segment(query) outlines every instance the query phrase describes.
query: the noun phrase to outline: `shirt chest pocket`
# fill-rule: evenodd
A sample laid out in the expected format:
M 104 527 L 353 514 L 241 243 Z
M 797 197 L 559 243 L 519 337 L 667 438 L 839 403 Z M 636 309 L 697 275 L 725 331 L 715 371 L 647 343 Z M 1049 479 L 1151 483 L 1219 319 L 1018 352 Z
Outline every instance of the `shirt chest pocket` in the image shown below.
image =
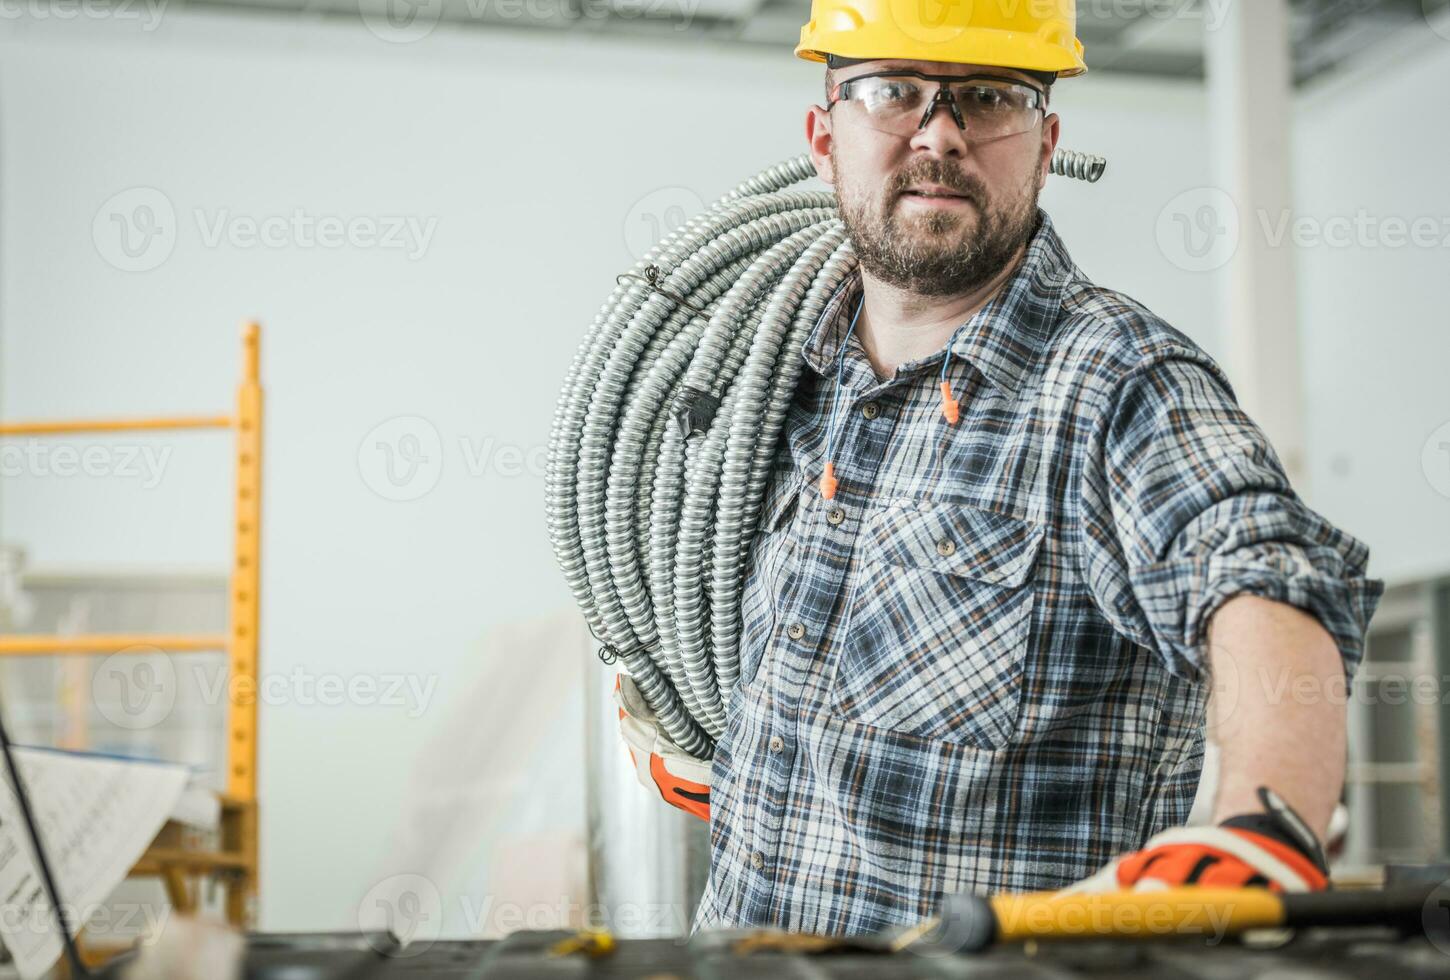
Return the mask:
M 1043 535 L 1042 526 L 968 505 L 916 501 L 892 503 L 871 517 L 863 531 L 861 562 L 847 626 L 830 685 L 833 710 L 849 720 L 920 737 L 987 748 L 996 748 L 1011 740 L 1016 725 L 1034 602 L 1032 574 Z

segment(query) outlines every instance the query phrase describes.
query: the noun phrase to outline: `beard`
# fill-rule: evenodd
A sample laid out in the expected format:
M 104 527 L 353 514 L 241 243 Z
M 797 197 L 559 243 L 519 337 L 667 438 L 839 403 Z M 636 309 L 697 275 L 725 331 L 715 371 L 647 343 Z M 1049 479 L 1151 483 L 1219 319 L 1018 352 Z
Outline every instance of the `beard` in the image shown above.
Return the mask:
M 923 296 L 956 296 L 974 291 L 996 276 L 1036 232 L 1039 191 L 1035 171 L 1014 197 L 995 206 L 982 179 L 935 158 L 919 158 L 877 187 L 861 187 L 845 176 L 831 148 L 839 212 L 861 266 L 875 278 L 899 289 Z M 976 214 L 959 209 L 904 215 L 897 206 L 907 188 L 916 183 L 934 183 L 970 198 Z

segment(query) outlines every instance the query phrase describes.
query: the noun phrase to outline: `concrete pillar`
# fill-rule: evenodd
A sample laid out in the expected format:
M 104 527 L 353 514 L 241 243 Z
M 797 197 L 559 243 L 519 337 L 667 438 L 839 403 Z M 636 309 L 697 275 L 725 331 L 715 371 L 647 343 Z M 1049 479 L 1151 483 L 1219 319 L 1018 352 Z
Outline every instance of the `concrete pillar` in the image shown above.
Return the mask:
M 1299 343 L 1296 264 L 1292 239 L 1271 234 L 1292 211 L 1292 64 L 1288 0 L 1254 0 L 1227 4 L 1220 15 L 1206 25 L 1206 64 L 1211 134 L 1217 182 L 1237 207 L 1240 233 L 1237 251 L 1221 271 L 1221 309 L 1225 330 L 1226 368 L 1242 406 L 1267 433 L 1297 490 L 1303 491 L 1307 477 L 1304 440 L 1304 401 Z

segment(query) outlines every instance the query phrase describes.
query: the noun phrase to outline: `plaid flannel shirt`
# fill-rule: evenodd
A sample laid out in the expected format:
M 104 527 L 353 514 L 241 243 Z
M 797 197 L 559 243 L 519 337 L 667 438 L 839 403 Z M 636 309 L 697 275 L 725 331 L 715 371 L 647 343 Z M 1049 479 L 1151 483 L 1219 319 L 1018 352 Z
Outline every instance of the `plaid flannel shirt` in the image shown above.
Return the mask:
M 1073 263 L 1046 213 L 1014 277 L 954 338 L 948 376 L 962 409 L 959 423 L 948 426 L 939 407 L 937 382 L 944 350 L 878 380 L 855 336 L 847 337 L 834 462 L 840 488 L 829 502 L 817 490 L 841 344 L 860 288 L 859 276 L 844 282 L 804 344 L 805 370 L 790 412 L 749 560 L 743 603 L 742 670 L 712 766 L 710 875 L 694 927 L 772 925 L 807 932 L 852 935 L 934 914 L 944 893 L 1040 890 L 1065 886 L 1187 817 L 1200 779 L 1207 688 L 1204 636 L 1211 614 L 1232 595 L 1252 592 L 1313 613 L 1334 638 L 1351 675 L 1384 583 L 1364 577 L 1368 549 L 1303 504 L 1264 435 L 1240 409 L 1220 367 L 1193 342 L 1129 297 L 1091 284 Z

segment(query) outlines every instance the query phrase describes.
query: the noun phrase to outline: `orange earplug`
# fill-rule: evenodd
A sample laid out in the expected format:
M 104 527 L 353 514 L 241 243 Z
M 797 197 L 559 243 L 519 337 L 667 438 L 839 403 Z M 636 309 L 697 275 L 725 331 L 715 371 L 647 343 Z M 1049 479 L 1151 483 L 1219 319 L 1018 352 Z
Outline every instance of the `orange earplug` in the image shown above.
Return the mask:
M 819 485 L 820 491 L 823 498 L 827 500 L 833 499 L 838 485 L 834 472 L 834 463 L 827 460 Z
M 949 381 L 943 379 L 940 383 L 942 399 L 942 412 L 949 424 L 955 425 L 959 419 L 959 402 L 953 398 Z

